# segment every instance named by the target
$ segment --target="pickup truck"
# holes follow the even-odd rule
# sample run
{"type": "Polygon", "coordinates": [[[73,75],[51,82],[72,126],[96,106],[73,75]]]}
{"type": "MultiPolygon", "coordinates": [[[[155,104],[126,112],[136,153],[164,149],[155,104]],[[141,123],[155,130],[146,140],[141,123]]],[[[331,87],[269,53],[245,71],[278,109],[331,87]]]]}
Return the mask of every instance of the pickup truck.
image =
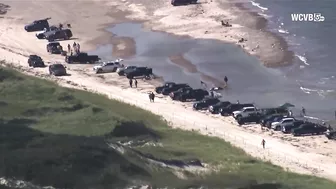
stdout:
{"type": "Polygon", "coordinates": [[[322,134],[327,131],[327,128],[320,125],[315,124],[311,124],[307,123],[302,125],[298,128],[292,130],[292,134],[295,136],[307,135],[322,134]]]}
{"type": "Polygon", "coordinates": [[[260,109],[259,111],[256,107],[252,106],[248,106],[250,107],[244,107],[241,109],[237,111],[232,112],[234,118],[237,119],[242,117],[246,117],[251,114],[255,114],[260,113],[260,109]]]}
{"type": "Polygon", "coordinates": [[[68,64],[75,63],[94,63],[100,60],[100,58],[96,55],[89,55],[86,53],[78,53],[80,54],[70,56],[66,56],[65,58],[65,62],[70,63],[68,64]]]}
{"type": "Polygon", "coordinates": [[[176,99],[182,102],[185,102],[189,100],[194,100],[199,101],[203,99],[204,98],[209,95],[209,92],[203,89],[194,89],[194,90],[181,94],[178,96],[176,96],[176,99]]]}
{"type": "Polygon", "coordinates": [[[163,85],[155,88],[156,93],[161,94],[162,90],[165,88],[171,87],[172,86],[177,84],[173,82],[165,82],[163,85]]]}
{"type": "Polygon", "coordinates": [[[124,72],[125,76],[129,79],[133,79],[135,77],[145,76],[150,77],[148,76],[152,75],[152,68],[144,67],[135,67],[137,68],[126,70],[124,70],[124,72]]]}
{"type": "Polygon", "coordinates": [[[193,104],[193,109],[196,110],[208,109],[209,106],[219,103],[221,101],[217,98],[205,98],[207,99],[203,99],[202,101],[197,102],[193,104]]]}
{"type": "Polygon", "coordinates": [[[165,88],[161,91],[161,94],[165,95],[169,95],[170,92],[173,92],[179,90],[183,88],[192,88],[187,84],[176,84],[169,87],[165,88]]]}
{"type": "Polygon", "coordinates": [[[223,101],[221,102],[220,102],[214,105],[209,106],[209,109],[208,109],[210,113],[214,114],[219,113],[220,108],[223,108],[228,106],[232,103],[228,101],[223,101]]]}
{"type": "Polygon", "coordinates": [[[220,108],[219,113],[223,116],[231,115],[234,111],[236,111],[240,110],[245,107],[254,107],[254,105],[252,104],[233,104],[229,105],[230,106],[220,108]]]}

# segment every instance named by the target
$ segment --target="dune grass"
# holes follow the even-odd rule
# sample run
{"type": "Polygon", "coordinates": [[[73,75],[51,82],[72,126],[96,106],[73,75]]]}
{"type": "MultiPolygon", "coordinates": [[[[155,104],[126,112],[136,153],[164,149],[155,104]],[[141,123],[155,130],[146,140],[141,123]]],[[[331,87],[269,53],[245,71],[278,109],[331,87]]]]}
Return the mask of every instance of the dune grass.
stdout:
{"type": "Polygon", "coordinates": [[[142,109],[114,100],[110,100],[103,96],[83,91],[59,87],[55,83],[24,75],[6,68],[0,68],[0,162],[0,177],[15,178],[32,182],[39,185],[50,185],[62,188],[118,188],[132,183],[149,182],[159,186],[166,186],[182,188],[204,185],[213,188],[255,188],[266,189],[271,188],[314,189],[320,188],[327,189],[336,189],[335,182],[316,177],[296,174],[288,172],[277,166],[254,159],[239,149],[220,139],[201,135],[194,132],[189,132],[170,128],[162,118],[142,109]],[[144,154],[149,154],[160,159],[173,159],[177,160],[196,159],[221,169],[220,171],[201,176],[189,173],[189,179],[180,179],[174,175],[170,169],[158,167],[150,164],[132,153],[123,154],[109,147],[107,143],[125,142],[133,141],[132,149],[136,150],[144,154]]]}

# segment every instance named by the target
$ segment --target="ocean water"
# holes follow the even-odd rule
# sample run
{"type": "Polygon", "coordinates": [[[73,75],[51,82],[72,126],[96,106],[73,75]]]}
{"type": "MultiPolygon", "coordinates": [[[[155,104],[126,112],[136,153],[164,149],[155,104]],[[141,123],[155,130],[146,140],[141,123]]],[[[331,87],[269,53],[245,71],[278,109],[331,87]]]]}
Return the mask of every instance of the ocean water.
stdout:
{"type": "MultiPolygon", "coordinates": [[[[257,0],[246,3],[247,7],[252,9],[269,20],[269,30],[278,33],[288,41],[291,50],[295,51],[296,57],[293,65],[284,68],[274,69],[266,68],[254,57],[248,55],[236,46],[214,40],[194,39],[169,35],[165,33],[148,31],[142,28],[142,24],[123,23],[107,29],[112,33],[120,36],[133,38],[136,43],[136,53],[133,58],[125,60],[125,64],[147,66],[152,67],[157,75],[163,76],[164,80],[187,83],[199,89],[203,74],[221,80],[226,75],[229,79],[229,88],[222,92],[223,100],[236,101],[254,103],[260,107],[276,106],[288,102],[297,105],[294,109],[294,114],[299,112],[301,107],[305,107],[309,116],[324,119],[334,119],[334,112],[336,108],[336,64],[333,56],[336,42],[334,24],[336,19],[332,12],[332,8],[336,6],[336,2],[330,1],[287,1],[257,0]],[[325,18],[325,22],[312,23],[306,22],[292,22],[290,13],[321,13],[325,18]],[[191,73],[181,66],[171,62],[168,57],[181,54],[195,66],[198,72],[191,73]],[[324,4],[330,2],[329,6],[324,4]]],[[[111,49],[111,45],[100,46],[94,53],[106,59],[114,59],[111,49]]]]}
{"type": "MultiPolygon", "coordinates": [[[[330,0],[319,1],[315,0],[300,0],[296,1],[282,0],[255,0],[245,4],[247,7],[256,11],[261,15],[268,19],[269,23],[268,26],[269,30],[277,33],[285,38],[290,45],[290,49],[295,52],[295,65],[281,69],[283,73],[288,79],[297,84],[302,92],[306,95],[314,96],[317,101],[327,102],[331,104],[330,108],[334,107],[333,113],[336,109],[336,64],[335,59],[336,55],[335,51],[336,47],[336,15],[334,11],[336,7],[336,1],[330,0]],[[325,18],[325,22],[293,22],[291,19],[291,13],[321,13],[325,18]]],[[[329,109],[321,104],[319,109],[329,109]]],[[[330,112],[329,114],[320,116],[334,115],[330,112]]]]}

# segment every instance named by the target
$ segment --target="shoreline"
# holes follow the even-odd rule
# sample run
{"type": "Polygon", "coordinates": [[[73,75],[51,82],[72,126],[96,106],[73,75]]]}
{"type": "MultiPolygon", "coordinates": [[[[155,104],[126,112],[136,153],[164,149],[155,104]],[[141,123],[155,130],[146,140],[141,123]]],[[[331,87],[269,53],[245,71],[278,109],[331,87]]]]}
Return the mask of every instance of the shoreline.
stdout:
{"type": "MultiPolygon", "coordinates": [[[[109,96],[110,98],[119,99],[127,103],[131,103],[160,115],[171,122],[173,127],[189,130],[199,130],[202,134],[214,136],[230,141],[234,145],[240,147],[253,156],[268,160],[276,164],[294,171],[336,179],[335,174],[331,172],[336,155],[332,145],[325,144],[320,136],[314,136],[295,141],[289,135],[287,140],[281,138],[284,137],[276,133],[262,132],[255,124],[250,127],[237,127],[231,118],[220,117],[216,115],[207,115],[201,112],[192,111],[189,105],[176,102],[172,102],[165,97],[158,97],[156,102],[149,106],[147,102],[148,100],[147,92],[153,90],[153,85],[146,82],[139,81],[140,89],[129,89],[127,79],[122,79],[113,73],[109,74],[105,74],[100,77],[93,73],[91,65],[67,65],[69,71],[71,75],[57,78],[51,77],[47,74],[47,68],[36,69],[28,68],[26,55],[34,53],[38,54],[48,62],[60,61],[64,61],[63,57],[48,54],[45,50],[46,42],[37,40],[33,33],[28,33],[24,31],[22,25],[33,17],[40,16],[41,13],[22,12],[18,7],[13,8],[17,15],[9,13],[17,19],[15,25],[9,21],[0,19],[0,23],[4,26],[0,36],[1,42],[8,49],[0,49],[1,54],[3,59],[7,59],[11,64],[22,72],[52,80],[62,85],[66,85],[72,87],[78,87],[84,90],[88,90],[109,96]],[[260,153],[260,142],[261,138],[265,138],[271,146],[265,153],[260,153]],[[330,155],[324,155],[325,151],[330,151],[330,155]],[[292,156],[301,160],[297,162],[292,156]],[[307,162],[306,167],[301,162],[307,162]],[[162,112],[158,110],[165,110],[162,112]],[[243,140],[236,140],[240,138],[243,140]]],[[[80,43],[85,44],[85,39],[98,35],[97,30],[101,25],[94,21],[106,16],[104,11],[111,11],[108,9],[100,9],[96,12],[86,10],[94,10],[89,2],[87,5],[82,5],[81,9],[77,11],[74,16],[74,31],[85,31],[88,33],[78,32],[80,43]],[[86,31],[85,26],[81,24],[84,16],[93,17],[95,18],[84,22],[91,22],[92,30],[86,31]]],[[[62,2],[54,2],[50,4],[57,10],[63,10],[62,15],[55,15],[56,19],[62,19],[67,18],[67,7],[61,8],[62,2]]],[[[61,42],[62,45],[73,42],[73,40],[61,42]]],[[[67,2],[74,6],[79,4],[75,2],[67,2]]],[[[86,50],[90,47],[82,45],[86,50]]],[[[108,23],[112,23],[112,20],[107,20],[108,23]]],[[[51,14],[48,12],[41,15],[51,14]]],[[[97,9],[101,7],[97,5],[97,9]]]]}

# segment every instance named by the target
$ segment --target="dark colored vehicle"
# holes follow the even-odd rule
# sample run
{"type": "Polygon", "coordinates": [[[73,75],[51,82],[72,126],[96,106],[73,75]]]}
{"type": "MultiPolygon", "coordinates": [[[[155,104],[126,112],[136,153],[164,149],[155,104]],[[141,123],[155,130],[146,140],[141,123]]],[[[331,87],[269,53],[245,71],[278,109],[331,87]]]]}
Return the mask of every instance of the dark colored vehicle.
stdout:
{"type": "Polygon", "coordinates": [[[155,88],[156,93],[160,94],[164,88],[166,88],[170,87],[174,85],[176,85],[176,83],[172,82],[165,82],[164,85],[160,86],[155,88]]]}
{"type": "Polygon", "coordinates": [[[62,40],[66,40],[70,39],[73,35],[70,29],[61,29],[63,30],[59,30],[49,31],[44,33],[45,39],[47,39],[49,42],[62,39],[62,40]]]}
{"type": "Polygon", "coordinates": [[[292,123],[294,124],[283,126],[281,129],[283,133],[287,133],[287,134],[292,132],[292,130],[297,128],[301,126],[301,125],[305,123],[305,121],[301,120],[296,120],[292,123]]]}
{"type": "Polygon", "coordinates": [[[239,117],[237,120],[238,124],[241,125],[248,123],[259,123],[261,120],[262,116],[259,114],[254,113],[250,114],[246,117],[239,117]]]}
{"type": "Polygon", "coordinates": [[[249,104],[230,104],[229,106],[220,108],[219,113],[223,116],[231,115],[234,111],[237,111],[245,107],[254,107],[254,104],[247,103],[249,104]]]}
{"type": "Polygon", "coordinates": [[[176,84],[169,87],[165,88],[161,91],[161,94],[165,95],[169,95],[170,91],[171,92],[177,91],[183,88],[192,88],[187,84],[176,84]]]}
{"type": "Polygon", "coordinates": [[[276,107],[278,108],[270,108],[262,109],[261,111],[261,115],[266,116],[275,114],[279,114],[286,115],[288,114],[288,110],[286,108],[280,107],[276,107]]]}
{"type": "Polygon", "coordinates": [[[131,79],[135,77],[143,76],[150,77],[148,76],[152,75],[152,68],[144,67],[137,67],[134,69],[126,70],[124,71],[125,75],[128,79],[131,79]]]}
{"type": "Polygon", "coordinates": [[[65,62],[70,63],[68,64],[75,63],[94,63],[100,60],[100,58],[96,55],[89,55],[86,53],[81,53],[74,55],[70,56],[66,56],[65,58],[65,62]]]}
{"type": "Polygon", "coordinates": [[[173,6],[185,5],[190,4],[196,4],[197,2],[197,0],[172,0],[171,3],[173,6]]]}
{"type": "Polygon", "coordinates": [[[331,131],[333,132],[328,132],[324,135],[329,139],[331,139],[336,140],[336,131],[331,131]]]}
{"type": "Polygon", "coordinates": [[[63,76],[67,74],[66,72],[66,68],[61,64],[53,64],[49,66],[49,74],[52,75],[59,76],[63,76]]]}
{"type": "Polygon", "coordinates": [[[44,62],[40,56],[34,55],[30,55],[28,59],[29,68],[30,67],[45,67],[45,66],[44,62]]]}
{"type": "Polygon", "coordinates": [[[207,99],[203,99],[202,101],[197,102],[193,104],[193,109],[197,110],[206,109],[210,106],[216,104],[220,102],[221,101],[217,98],[205,98],[207,99]]]}
{"type": "Polygon", "coordinates": [[[273,117],[273,119],[268,120],[265,124],[264,126],[268,128],[271,128],[271,124],[274,122],[278,122],[282,120],[285,116],[281,115],[277,115],[279,116],[273,117]]]}
{"type": "Polygon", "coordinates": [[[61,30],[56,26],[49,26],[51,27],[47,28],[47,31],[36,34],[36,37],[39,39],[45,39],[45,33],[50,32],[48,31],[52,31],[61,30]]]}
{"type": "Polygon", "coordinates": [[[230,103],[232,102],[226,101],[222,101],[224,102],[220,102],[214,105],[209,106],[209,110],[208,108],[209,112],[211,112],[213,114],[219,113],[219,110],[222,108],[224,108],[232,104],[230,103]]]}
{"type": "Polygon", "coordinates": [[[58,48],[59,46],[62,47],[59,42],[51,42],[49,43],[48,43],[46,47],[47,51],[48,52],[52,54],[61,54],[62,52],[62,50],[58,48]]]}
{"type": "Polygon", "coordinates": [[[49,26],[48,20],[52,18],[44,18],[46,19],[36,20],[29,24],[24,27],[24,29],[28,32],[43,31],[46,27],[48,30],[49,26]]]}
{"type": "Polygon", "coordinates": [[[121,76],[125,75],[125,71],[127,72],[131,72],[130,71],[135,69],[136,68],[138,67],[136,66],[127,66],[126,68],[118,72],[118,75],[121,76]]]}
{"type": "Polygon", "coordinates": [[[292,130],[292,134],[295,136],[307,135],[322,134],[327,131],[327,128],[323,126],[315,124],[307,123],[309,124],[304,124],[297,128],[292,130]]]}
{"type": "Polygon", "coordinates": [[[190,87],[184,87],[186,88],[182,88],[176,91],[170,92],[169,95],[172,100],[177,100],[180,95],[185,93],[189,93],[193,91],[194,90],[190,87]]]}
{"type": "Polygon", "coordinates": [[[273,114],[263,117],[260,123],[262,126],[266,126],[266,123],[269,121],[273,120],[278,117],[283,117],[283,115],[281,114],[273,114]]]}
{"type": "Polygon", "coordinates": [[[182,102],[186,102],[188,100],[194,100],[199,101],[201,100],[205,97],[209,95],[209,92],[203,89],[194,89],[194,90],[184,93],[183,93],[176,97],[176,99],[182,102]]]}

